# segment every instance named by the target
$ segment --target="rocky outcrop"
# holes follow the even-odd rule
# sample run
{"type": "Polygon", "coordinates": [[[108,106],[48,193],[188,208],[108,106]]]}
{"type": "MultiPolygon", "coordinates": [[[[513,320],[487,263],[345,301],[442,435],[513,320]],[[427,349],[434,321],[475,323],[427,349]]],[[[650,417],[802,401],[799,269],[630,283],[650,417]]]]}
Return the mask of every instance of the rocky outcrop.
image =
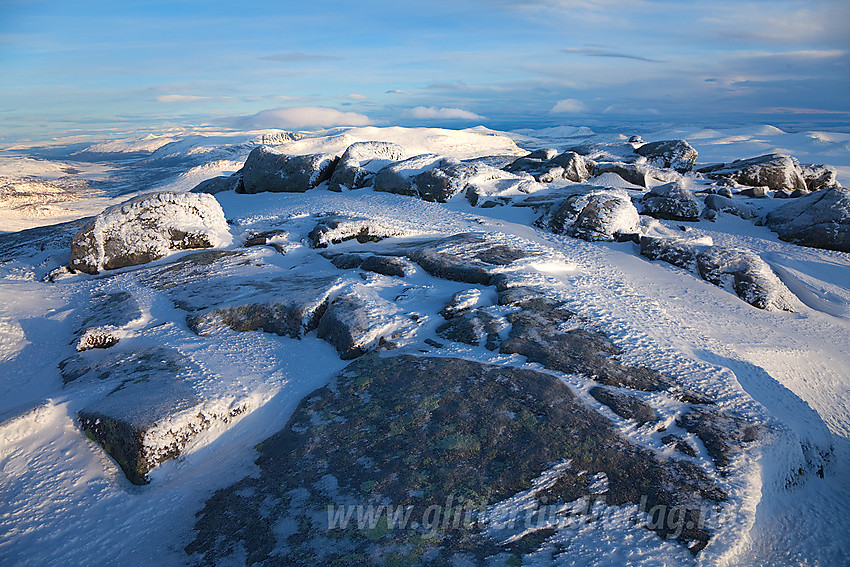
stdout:
{"type": "Polygon", "coordinates": [[[340,191],[344,189],[355,189],[365,187],[371,184],[378,165],[385,166],[389,163],[403,160],[407,158],[406,151],[402,146],[389,142],[366,141],[368,142],[357,142],[349,146],[341,157],[329,180],[328,188],[333,191],[340,191]]]}
{"type": "Polygon", "coordinates": [[[647,143],[637,148],[635,153],[646,158],[648,163],[657,167],[674,169],[680,173],[684,173],[691,170],[698,156],[698,152],[686,140],[667,140],[647,143]]]}
{"type": "Polygon", "coordinates": [[[349,360],[360,356],[384,343],[389,342],[406,334],[412,326],[412,322],[394,304],[379,297],[372,289],[363,287],[355,291],[347,292],[337,297],[330,303],[322,316],[317,328],[317,335],[335,347],[343,360],[349,360]]]}
{"type": "Polygon", "coordinates": [[[93,358],[83,352],[63,362],[60,367],[65,385],[74,386],[83,382],[101,382],[106,386],[105,395],[88,403],[78,414],[79,426],[87,436],[102,446],[121,468],[132,484],[147,484],[149,472],[161,463],[178,456],[195,437],[215,423],[228,423],[248,409],[247,404],[230,399],[204,400],[195,391],[191,383],[200,371],[177,351],[160,346],[134,351],[117,353],[110,356],[93,358]]]}
{"type": "Polygon", "coordinates": [[[651,187],[654,182],[659,182],[668,183],[680,180],[680,175],[674,171],[667,169],[663,169],[645,164],[621,163],[597,163],[592,174],[596,176],[606,173],[612,173],[616,174],[626,181],[634,185],[646,188],[651,187]]]}
{"type": "Polygon", "coordinates": [[[538,226],[546,227],[557,234],[566,234],[590,241],[601,240],[613,240],[618,233],[635,233],[638,229],[640,217],[629,196],[624,191],[592,187],[575,188],[575,194],[569,196],[554,207],[549,208],[555,212],[546,213],[537,222],[538,226]]]}
{"type": "Polygon", "coordinates": [[[707,218],[714,218],[718,212],[730,213],[746,220],[754,218],[755,214],[754,210],[749,206],[738,202],[731,198],[717,194],[710,194],[705,196],[704,203],[705,207],[704,214],[707,218]],[[710,214],[709,211],[713,212],[714,214],[710,214]]]}
{"type": "Polygon", "coordinates": [[[850,190],[843,188],[833,188],[812,193],[787,204],[781,206],[767,215],[765,224],[783,240],[810,247],[850,252],[850,190]]]}
{"type": "Polygon", "coordinates": [[[599,402],[607,406],[616,414],[622,418],[635,421],[639,424],[657,421],[658,416],[655,410],[648,404],[642,400],[630,394],[623,393],[610,388],[595,386],[589,390],[589,394],[599,402]]]}
{"type": "Polygon", "coordinates": [[[539,524],[534,518],[563,509],[565,504],[599,491],[607,506],[640,505],[647,509],[675,511],[680,520],[655,522],[645,526],[696,554],[708,544],[712,534],[703,527],[701,508],[722,502],[727,496],[698,466],[690,462],[665,458],[624,438],[606,418],[584,405],[560,379],[545,373],[507,366],[493,366],[456,358],[388,357],[366,356],[348,366],[329,386],[311,393],[300,404],[285,427],[260,445],[257,472],[216,493],[197,516],[195,539],[185,548],[197,561],[213,564],[239,550],[249,565],[272,560],[288,565],[357,564],[365,557],[386,556],[388,548],[403,564],[483,564],[493,556],[514,557],[537,549],[555,530],[527,528],[539,524]],[[355,518],[344,525],[333,515],[348,509],[339,503],[372,503],[381,504],[388,513],[372,526],[358,526],[355,518]],[[523,498],[519,515],[502,517],[501,511],[514,497],[523,498]],[[428,509],[436,512],[426,524],[421,523],[428,509]]]}
{"type": "Polygon", "coordinates": [[[755,187],[765,186],[774,191],[790,193],[796,190],[806,191],[807,187],[803,172],[797,160],[791,156],[780,154],[769,154],[753,158],[735,161],[729,164],[722,164],[699,169],[698,171],[710,179],[730,179],[740,184],[755,187]]]}
{"type": "Polygon", "coordinates": [[[696,435],[703,443],[708,453],[718,467],[726,467],[734,455],[740,452],[743,445],[758,438],[759,428],[743,419],[712,408],[695,407],[677,419],[676,424],[686,430],[696,435]]]}
{"type": "Polygon", "coordinates": [[[477,309],[473,311],[465,311],[454,316],[438,327],[436,331],[437,335],[445,339],[474,346],[482,344],[489,350],[496,350],[501,342],[500,333],[501,329],[507,326],[505,320],[481,309],[477,309]]]}
{"type": "Polygon", "coordinates": [[[475,234],[460,234],[430,242],[407,253],[408,258],[415,262],[427,272],[436,277],[473,284],[489,285],[493,276],[499,267],[508,265],[518,260],[533,256],[534,253],[494,243],[475,234]]]}
{"type": "Polygon", "coordinates": [[[261,192],[288,192],[303,193],[329,179],[338,160],[336,156],[328,154],[298,155],[283,154],[268,146],[260,146],[251,151],[242,169],[242,186],[236,188],[238,192],[251,194],[261,192]]]}
{"type": "Polygon", "coordinates": [[[732,291],[742,299],[757,308],[769,310],[795,311],[796,300],[793,295],[762,259],[752,252],[740,249],[719,247],[677,239],[643,236],[640,240],[640,253],[651,260],[660,260],[696,272],[703,279],[715,285],[732,291]]]}
{"type": "Polygon", "coordinates": [[[230,245],[232,239],[222,209],[213,196],[205,194],[173,193],[162,192],[143,195],[107,209],[86,224],[74,237],[71,244],[71,257],[69,265],[71,270],[94,274],[105,269],[113,269],[136,265],[160,259],[175,251],[198,248],[212,248],[230,245]]]}
{"type": "Polygon", "coordinates": [[[419,191],[414,183],[413,178],[425,171],[436,167],[452,165],[458,162],[454,160],[448,160],[436,154],[424,154],[385,166],[377,172],[374,178],[373,185],[375,191],[386,192],[418,197],[419,191]]]}
{"type": "Polygon", "coordinates": [[[591,160],[586,159],[576,152],[570,151],[557,155],[555,150],[540,150],[518,159],[505,168],[506,171],[514,173],[525,172],[533,176],[536,181],[543,183],[549,183],[555,180],[562,179],[577,182],[583,182],[591,177],[595,163],[591,160]]]}
{"type": "Polygon", "coordinates": [[[806,184],[806,188],[811,192],[838,187],[840,186],[837,180],[837,170],[834,166],[828,165],[816,165],[810,164],[808,165],[801,165],[802,174],[806,184]]]}
{"type": "Polygon", "coordinates": [[[684,221],[698,221],[701,212],[699,204],[694,194],[679,181],[653,187],[642,199],[643,213],[660,219],[684,221]]]}
{"type": "Polygon", "coordinates": [[[312,248],[325,248],[330,244],[338,244],[342,242],[355,239],[361,243],[378,241],[390,237],[407,236],[417,234],[416,230],[408,227],[366,218],[332,215],[320,220],[310,232],[308,238],[312,248]]]}

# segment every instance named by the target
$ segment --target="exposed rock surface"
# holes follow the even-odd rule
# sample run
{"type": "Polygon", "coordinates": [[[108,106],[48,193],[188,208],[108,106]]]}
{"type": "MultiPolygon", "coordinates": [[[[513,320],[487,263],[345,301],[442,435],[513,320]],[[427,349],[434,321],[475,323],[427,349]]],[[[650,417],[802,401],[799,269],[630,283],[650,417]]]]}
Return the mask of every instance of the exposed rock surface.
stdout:
{"type": "Polygon", "coordinates": [[[754,218],[755,213],[751,206],[738,202],[731,198],[718,194],[710,194],[705,197],[704,202],[705,206],[708,211],[723,212],[732,214],[746,220],[754,218]]]}
{"type": "Polygon", "coordinates": [[[642,199],[645,214],[658,218],[670,220],[693,221],[699,220],[700,212],[700,207],[694,194],[679,181],[653,187],[642,199]]]}
{"type": "Polygon", "coordinates": [[[708,453],[718,467],[724,467],[728,465],[732,456],[740,451],[743,444],[755,440],[758,436],[759,431],[758,427],[732,415],[711,408],[695,407],[676,420],[677,425],[696,435],[703,443],[708,453]]]}
{"type": "Polygon", "coordinates": [[[253,194],[260,192],[291,192],[302,193],[329,179],[338,160],[336,156],[328,154],[317,154],[300,156],[283,154],[268,146],[260,146],[251,151],[242,169],[242,186],[237,188],[238,192],[253,194]]]}
{"type": "Polygon", "coordinates": [[[141,264],[162,258],[174,251],[189,249],[228,246],[232,240],[222,209],[213,196],[205,194],[173,193],[154,193],[140,196],[118,205],[109,208],[89,221],[74,237],[71,244],[71,257],[69,267],[73,270],[94,274],[104,269],[114,269],[141,264]]]}
{"type": "Polygon", "coordinates": [[[797,160],[791,156],[780,154],[769,154],[753,158],[734,161],[728,164],[722,164],[703,168],[697,171],[705,174],[709,179],[730,179],[740,184],[755,187],[766,186],[772,190],[790,193],[796,190],[806,191],[807,187],[803,172],[797,160]]]}
{"type": "Polygon", "coordinates": [[[671,168],[681,173],[684,173],[691,170],[699,153],[686,140],[667,140],[647,143],[637,148],[634,153],[647,158],[648,163],[663,168],[671,168]]]}
{"type": "Polygon", "coordinates": [[[778,233],[780,239],[811,247],[850,252],[850,190],[842,187],[814,192],[782,206],[767,215],[766,224],[770,229],[778,233]]]}
{"type": "Polygon", "coordinates": [[[837,170],[834,166],[828,165],[818,165],[810,164],[801,166],[802,172],[808,191],[818,191],[840,186],[837,180],[837,170]]]}
{"type": "Polygon", "coordinates": [[[637,231],[640,221],[640,217],[629,196],[623,191],[588,186],[574,188],[575,193],[564,199],[552,214],[546,214],[538,221],[538,225],[545,226],[555,233],[563,233],[590,241],[597,240],[614,240],[616,233],[633,233],[637,231]]]}
{"type": "Polygon", "coordinates": [[[746,302],[761,309],[791,311],[795,311],[796,300],[793,295],[763,260],[752,252],[740,249],[712,246],[676,239],[642,236],[640,242],[641,254],[652,260],[661,260],[698,273],[706,281],[734,292],[746,302]]]}
{"type": "Polygon", "coordinates": [[[445,339],[476,346],[483,343],[488,350],[493,350],[497,349],[501,341],[499,334],[502,328],[506,327],[505,320],[481,309],[460,313],[439,326],[436,331],[439,336],[445,339]]]}
{"type": "Polygon", "coordinates": [[[358,217],[332,215],[319,221],[307,237],[314,248],[324,248],[331,244],[335,244],[354,239],[361,243],[380,240],[384,238],[416,234],[417,230],[383,221],[358,217]]]}
{"type": "Polygon", "coordinates": [[[368,186],[372,181],[378,164],[386,166],[389,162],[397,162],[407,158],[406,150],[400,145],[389,142],[382,142],[369,141],[365,142],[357,142],[349,146],[341,157],[329,180],[328,189],[335,191],[339,191],[345,188],[350,189],[355,189],[368,186]]]}
{"type": "Polygon", "coordinates": [[[233,190],[237,192],[244,192],[243,187],[242,173],[241,171],[229,176],[219,176],[203,181],[194,187],[190,192],[193,193],[199,193],[216,194],[221,192],[233,190]]]}
{"type": "Polygon", "coordinates": [[[215,493],[198,516],[195,539],[185,550],[207,564],[241,550],[248,564],[274,559],[288,565],[361,564],[364,557],[394,557],[402,564],[478,562],[501,552],[521,554],[540,545],[554,531],[546,529],[524,538],[525,514],[512,523],[500,522],[500,503],[528,490],[528,514],[541,513],[546,502],[556,505],[591,495],[591,481],[600,476],[608,481],[603,497],[609,506],[644,503],[679,510],[686,521],[678,533],[664,521],[655,529],[660,536],[674,538],[697,554],[708,542],[712,534],[699,526],[701,506],[723,500],[727,496],[695,464],[664,459],[620,436],[609,421],[580,403],[566,385],[551,375],[524,369],[490,366],[467,360],[405,356],[382,358],[369,356],[349,365],[333,384],[306,397],[282,431],[260,444],[259,472],[215,493]],[[329,504],[343,511],[342,503],[369,503],[388,506],[390,518],[399,509],[400,517],[358,529],[356,518],[344,526],[327,512],[329,504]],[[458,516],[456,521],[438,516],[430,526],[420,524],[428,507],[458,507],[443,513],[458,516]],[[543,474],[552,475],[554,483],[531,484],[543,474]]]}
{"type": "Polygon", "coordinates": [[[592,174],[596,176],[606,173],[614,173],[618,175],[623,179],[631,184],[646,188],[650,187],[653,183],[660,181],[666,183],[677,181],[680,179],[680,175],[674,171],[667,169],[663,169],[645,164],[621,163],[597,163],[592,174]]]}
{"type": "Polygon", "coordinates": [[[405,334],[412,325],[410,319],[404,316],[400,309],[392,303],[381,298],[372,290],[364,287],[358,290],[342,294],[331,301],[319,322],[317,329],[318,337],[325,340],[336,348],[343,360],[353,359],[378,346],[383,341],[390,341],[405,334]]]}
{"type": "Polygon", "coordinates": [[[95,357],[93,353],[81,353],[64,361],[60,366],[65,384],[100,381],[107,387],[103,396],[90,402],[86,407],[78,412],[80,426],[87,436],[100,444],[122,469],[130,482],[137,484],[147,484],[147,473],[163,462],[178,456],[190,441],[216,421],[227,422],[245,411],[248,406],[228,400],[205,401],[195,393],[190,380],[200,370],[186,362],[185,357],[175,350],[161,347],[153,347],[135,351],[111,354],[105,357],[95,357]]]}
{"type": "Polygon", "coordinates": [[[595,163],[591,160],[587,160],[581,155],[570,150],[557,156],[555,150],[547,151],[538,150],[524,157],[518,159],[505,168],[507,172],[525,172],[531,174],[537,182],[548,183],[558,179],[564,179],[576,182],[583,182],[591,177],[595,163]]]}
{"type": "Polygon", "coordinates": [[[648,404],[642,400],[632,395],[623,393],[610,388],[596,386],[589,390],[590,395],[599,402],[607,406],[616,414],[625,419],[634,420],[640,424],[657,421],[658,417],[654,409],[648,404]]]}
{"type": "Polygon", "coordinates": [[[440,313],[445,319],[449,319],[459,314],[469,310],[478,304],[482,295],[481,290],[474,288],[463,290],[453,294],[449,301],[440,313]]]}

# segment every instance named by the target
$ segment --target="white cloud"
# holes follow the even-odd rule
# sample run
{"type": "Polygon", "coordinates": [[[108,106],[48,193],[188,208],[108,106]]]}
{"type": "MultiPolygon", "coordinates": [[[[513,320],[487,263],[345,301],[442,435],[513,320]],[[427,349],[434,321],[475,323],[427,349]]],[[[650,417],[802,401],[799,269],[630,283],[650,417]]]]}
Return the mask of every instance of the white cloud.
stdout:
{"type": "Polygon", "coordinates": [[[243,118],[240,122],[243,127],[266,128],[298,129],[314,127],[353,126],[364,126],[370,124],[371,120],[365,115],[352,112],[344,112],[325,107],[302,106],[264,110],[252,116],[243,118]]]}
{"type": "Polygon", "coordinates": [[[413,93],[399,89],[391,89],[386,91],[386,94],[394,94],[409,95],[413,93]]]}
{"type": "Polygon", "coordinates": [[[585,104],[576,99],[571,98],[558,101],[550,111],[552,113],[582,113],[588,110],[585,104]]]}
{"type": "Polygon", "coordinates": [[[168,95],[161,95],[156,97],[156,101],[164,103],[174,103],[197,102],[203,101],[210,100],[210,97],[196,96],[185,95],[175,94],[170,94],[168,95]]]}
{"type": "Polygon", "coordinates": [[[430,120],[434,119],[455,120],[479,120],[484,118],[476,113],[457,108],[441,108],[420,106],[406,111],[407,116],[417,119],[423,119],[430,120]]]}
{"type": "Polygon", "coordinates": [[[369,99],[365,95],[355,93],[349,94],[343,94],[337,95],[337,98],[350,100],[361,101],[369,99]]]}

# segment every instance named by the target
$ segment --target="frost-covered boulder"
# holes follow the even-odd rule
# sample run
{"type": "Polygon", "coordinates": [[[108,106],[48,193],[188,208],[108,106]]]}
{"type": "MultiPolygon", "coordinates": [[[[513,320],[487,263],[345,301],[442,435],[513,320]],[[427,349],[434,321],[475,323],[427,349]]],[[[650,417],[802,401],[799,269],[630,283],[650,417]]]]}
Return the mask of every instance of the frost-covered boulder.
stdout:
{"type": "Polygon", "coordinates": [[[676,181],[655,187],[642,198],[643,213],[654,217],[669,220],[698,221],[700,213],[700,207],[694,194],[680,182],[676,181]]]}
{"type": "Polygon", "coordinates": [[[89,222],[72,239],[70,266],[72,270],[94,274],[104,269],[113,269],[141,264],[162,258],[174,251],[189,249],[222,247],[231,244],[232,240],[222,209],[213,196],[207,194],[175,193],[162,192],[143,195],[107,209],[89,222]]]}
{"type": "Polygon", "coordinates": [[[456,160],[445,161],[444,157],[434,154],[423,154],[395,163],[386,166],[379,170],[375,176],[373,183],[374,189],[378,191],[414,196],[420,193],[413,182],[413,178],[426,170],[443,165],[449,165],[456,162],[456,160]]]}
{"type": "Polygon", "coordinates": [[[617,233],[636,233],[640,222],[639,215],[626,191],[590,187],[568,197],[555,211],[548,223],[549,229],[556,233],[562,233],[588,240],[613,240],[617,233]]]}
{"type": "Polygon", "coordinates": [[[332,154],[288,155],[268,146],[260,146],[251,151],[242,170],[242,185],[237,188],[238,192],[251,194],[261,192],[291,192],[302,193],[317,186],[330,178],[338,158],[332,154]]]}
{"type": "Polygon", "coordinates": [[[331,302],[320,319],[317,330],[317,336],[335,347],[343,360],[356,358],[377,347],[381,344],[405,336],[413,326],[412,320],[405,316],[396,305],[378,296],[373,289],[362,286],[357,289],[340,295],[331,302]]]}
{"type": "Polygon", "coordinates": [[[548,153],[543,153],[539,150],[527,156],[518,159],[505,168],[506,171],[514,173],[525,172],[533,176],[537,182],[548,183],[558,179],[564,179],[576,182],[583,182],[590,178],[593,172],[594,162],[573,151],[568,151],[558,155],[552,155],[548,153]]]}
{"type": "Polygon", "coordinates": [[[762,259],[750,251],[711,245],[710,241],[687,241],[683,239],[643,236],[640,241],[640,253],[651,260],[660,260],[695,272],[704,280],[733,292],[746,302],[760,309],[771,310],[795,311],[796,300],[792,293],[779,279],[762,259]]]}
{"type": "Polygon", "coordinates": [[[605,162],[596,164],[593,171],[593,175],[596,176],[606,173],[615,173],[623,179],[631,184],[646,188],[651,186],[655,180],[668,183],[680,180],[680,175],[674,171],[667,169],[663,169],[645,164],[622,163],[618,162],[605,162]]]}
{"type": "Polygon", "coordinates": [[[801,165],[802,172],[808,191],[817,191],[836,187],[840,186],[837,180],[837,169],[831,165],[817,165],[809,164],[807,165],[801,165]]]}
{"type": "Polygon", "coordinates": [[[730,179],[740,184],[755,187],[765,186],[774,191],[790,193],[796,190],[807,191],[807,186],[802,170],[796,159],[790,156],[782,154],[769,154],[748,159],[737,160],[729,164],[721,164],[700,169],[699,172],[703,173],[710,179],[730,179]]]}
{"type": "Polygon", "coordinates": [[[698,155],[697,150],[684,140],[668,140],[648,143],[636,148],[635,153],[646,158],[648,163],[655,166],[663,168],[671,168],[681,173],[684,173],[691,170],[698,155]]]}
{"type": "Polygon", "coordinates": [[[375,173],[381,167],[407,158],[406,149],[397,144],[389,142],[365,141],[367,142],[357,142],[349,146],[341,157],[330,178],[328,188],[334,191],[340,191],[344,188],[353,189],[364,187],[370,184],[375,173]]]}
{"type": "Polygon", "coordinates": [[[535,256],[534,252],[523,250],[493,241],[474,234],[464,233],[430,242],[407,253],[408,258],[415,262],[427,272],[436,277],[473,284],[489,285],[498,268],[528,257],[535,256]]]}
{"type": "Polygon", "coordinates": [[[803,196],[776,209],[767,215],[766,224],[770,229],[778,233],[780,239],[811,247],[850,252],[850,190],[843,188],[834,188],[819,191],[803,196]]]}

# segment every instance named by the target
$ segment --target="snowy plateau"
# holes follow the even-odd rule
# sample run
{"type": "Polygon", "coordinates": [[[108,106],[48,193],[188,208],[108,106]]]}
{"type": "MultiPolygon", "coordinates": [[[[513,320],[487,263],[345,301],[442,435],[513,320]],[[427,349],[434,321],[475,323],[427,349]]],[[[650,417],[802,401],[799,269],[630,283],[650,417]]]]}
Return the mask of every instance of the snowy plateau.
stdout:
{"type": "Polygon", "coordinates": [[[0,157],[0,565],[847,565],[850,556],[850,189],[850,132],[783,131],[771,125],[723,129],[677,128],[642,132],[566,127],[511,132],[389,127],[338,128],[314,132],[182,130],[109,140],[75,140],[8,146],[0,157]]]}

